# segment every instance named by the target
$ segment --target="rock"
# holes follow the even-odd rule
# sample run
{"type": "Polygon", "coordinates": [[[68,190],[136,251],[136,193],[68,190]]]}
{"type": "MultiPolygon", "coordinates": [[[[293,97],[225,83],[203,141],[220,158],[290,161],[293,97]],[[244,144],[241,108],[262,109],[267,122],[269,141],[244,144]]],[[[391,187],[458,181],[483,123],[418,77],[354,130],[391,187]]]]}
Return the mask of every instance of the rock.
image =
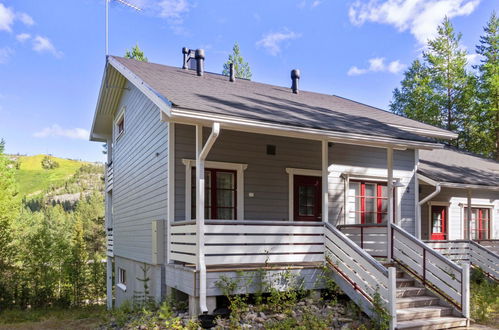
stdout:
{"type": "Polygon", "coordinates": [[[349,323],[354,321],[354,320],[350,318],[340,317],[337,320],[340,322],[344,323],[348,322],[349,323]]]}
{"type": "Polygon", "coordinates": [[[278,320],[278,321],[282,321],[282,320],[286,319],[286,315],[281,313],[282,314],[278,314],[274,315],[274,318],[278,320]]]}
{"type": "Polygon", "coordinates": [[[265,319],[263,320],[267,319],[267,317],[263,312],[259,312],[260,319],[261,318],[265,319]]]}
{"type": "Polygon", "coordinates": [[[305,306],[306,302],[305,304],[305,301],[300,301],[300,303],[299,301],[297,305],[300,306],[305,306]]]}
{"type": "Polygon", "coordinates": [[[265,321],[265,319],[261,317],[256,317],[254,320],[255,322],[260,323],[264,323],[265,321]]]}
{"type": "Polygon", "coordinates": [[[342,330],[346,330],[351,328],[350,325],[350,323],[347,323],[343,325],[340,329],[342,330]]]}

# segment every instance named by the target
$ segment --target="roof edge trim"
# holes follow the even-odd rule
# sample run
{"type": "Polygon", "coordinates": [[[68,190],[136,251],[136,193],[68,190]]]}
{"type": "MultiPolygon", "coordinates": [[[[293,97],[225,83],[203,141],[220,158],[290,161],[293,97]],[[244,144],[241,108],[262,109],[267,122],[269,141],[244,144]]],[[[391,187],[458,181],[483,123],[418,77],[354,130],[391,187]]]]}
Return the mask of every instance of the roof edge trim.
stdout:
{"type": "Polygon", "coordinates": [[[479,189],[484,190],[499,191],[499,187],[497,186],[488,186],[472,184],[455,183],[451,182],[439,182],[419,173],[417,175],[418,179],[419,179],[433,186],[439,185],[442,187],[448,188],[469,189],[479,189]]]}
{"type": "Polygon", "coordinates": [[[111,65],[128,80],[136,87],[145,95],[168,116],[170,117],[171,115],[172,102],[158,92],[146,83],[139,77],[130,70],[128,68],[112,57],[108,57],[108,63],[111,65]]]}
{"type": "Polygon", "coordinates": [[[443,145],[438,143],[422,142],[390,138],[332,131],[299,127],[270,123],[263,123],[258,121],[229,116],[209,114],[190,109],[179,107],[173,107],[171,113],[171,120],[175,122],[191,124],[198,123],[204,123],[208,124],[215,121],[219,122],[226,128],[248,132],[308,139],[321,140],[326,139],[331,142],[342,143],[356,145],[362,145],[385,148],[390,147],[397,149],[405,149],[409,148],[420,149],[442,149],[443,145]],[[279,134],[275,134],[278,130],[279,134]]]}

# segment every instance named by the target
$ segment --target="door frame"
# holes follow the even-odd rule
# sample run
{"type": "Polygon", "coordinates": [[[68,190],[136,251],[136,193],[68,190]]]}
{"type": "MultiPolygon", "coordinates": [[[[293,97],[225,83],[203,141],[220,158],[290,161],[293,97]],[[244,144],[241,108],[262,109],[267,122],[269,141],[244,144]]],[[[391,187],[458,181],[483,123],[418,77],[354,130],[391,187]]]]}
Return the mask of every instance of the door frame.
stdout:
{"type": "Polygon", "coordinates": [[[430,204],[429,207],[429,231],[428,235],[430,240],[434,241],[447,240],[448,238],[449,215],[449,208],[447,205],[437,204],[430,204]],[[433,210],[434,208],[438,208],[442,210],[444,215],[442,225],[443,231],[440,233],[436,233],[444,236],[444,238],[442,239],[433,239],[433,214],[434,214],[433,210]]]}
{"type": "Polygon", "coordinates": [[[296,175],[305,176],[309,176],[322,177],[322,171],[320,170],[303,169],[295,168],[286,168],[285,170],[288,175],[288,221],[294,221],[294,176],[296,175]]]}
{"type": "MultiPolygon", "coordinates": [[[[294,197],[294,218],[297,221],[303,221],[320,222],[323,220],[322,215],[322,178],[319,176],[313,176],[293,175],[293,181],[301,180],[306,181],[314,182],[315,194],[316,197],[314,205],[314,216],[299,216],[299,192],[298,185],[294,184],[293,199],[294,197]]],[[[308,182],[302,182],[301,185],[310,186],[312,185],[308,182]]]]}

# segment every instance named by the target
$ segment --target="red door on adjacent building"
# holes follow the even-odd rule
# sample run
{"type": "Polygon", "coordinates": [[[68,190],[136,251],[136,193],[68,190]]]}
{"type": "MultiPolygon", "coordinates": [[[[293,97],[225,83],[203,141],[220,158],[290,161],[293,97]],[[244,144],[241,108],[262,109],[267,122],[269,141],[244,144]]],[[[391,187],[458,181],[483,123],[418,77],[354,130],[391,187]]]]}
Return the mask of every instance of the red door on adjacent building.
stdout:
{"type": "Polygon", "coordinates": [[[322,200],[321,196],[322,188],[321,177],[294,175],[294,221],[321,221],[322,217],[322,200]]]}
{"type": "Polygon", "coordinates": [[[446,240],[447,234],[446,235],[447,219],[447,214],[445,206],[431,206],[431,234],[430,236],[431,240],[446,240]]]}

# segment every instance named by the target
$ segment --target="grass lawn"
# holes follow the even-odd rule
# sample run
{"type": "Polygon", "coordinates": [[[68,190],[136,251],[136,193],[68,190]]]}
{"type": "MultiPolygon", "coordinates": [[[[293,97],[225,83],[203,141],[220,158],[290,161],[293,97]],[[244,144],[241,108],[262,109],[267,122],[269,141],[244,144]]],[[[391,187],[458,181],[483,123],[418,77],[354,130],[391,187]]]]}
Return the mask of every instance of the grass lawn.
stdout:
{"type": "Polygon", "coordinates": [[[38,155],[34,156],[22,156],[18,157],[20,164],[20,169],[16,171],[16,180],[19,186],[19,194],[21,197],[45,190],[51,185],[60,183],[72,176],[82,165],[86,164],[86,162],[64,159],[53,157],[51,158],[59,164],[59,167],[54,169],[48,170],[42,168],[41,163],[42,160],[45,155],[38,155]]]}
{"type": "Polygon", "coordinates": [[[102,306],[95,306],[70,309],[59,308],[39,309],[33,311],[19,310],[7,310],[0,312],[0,329],[50,329],[97,329],[101,325],[107,321],[109,315],[104,305],[102,306]]]}

